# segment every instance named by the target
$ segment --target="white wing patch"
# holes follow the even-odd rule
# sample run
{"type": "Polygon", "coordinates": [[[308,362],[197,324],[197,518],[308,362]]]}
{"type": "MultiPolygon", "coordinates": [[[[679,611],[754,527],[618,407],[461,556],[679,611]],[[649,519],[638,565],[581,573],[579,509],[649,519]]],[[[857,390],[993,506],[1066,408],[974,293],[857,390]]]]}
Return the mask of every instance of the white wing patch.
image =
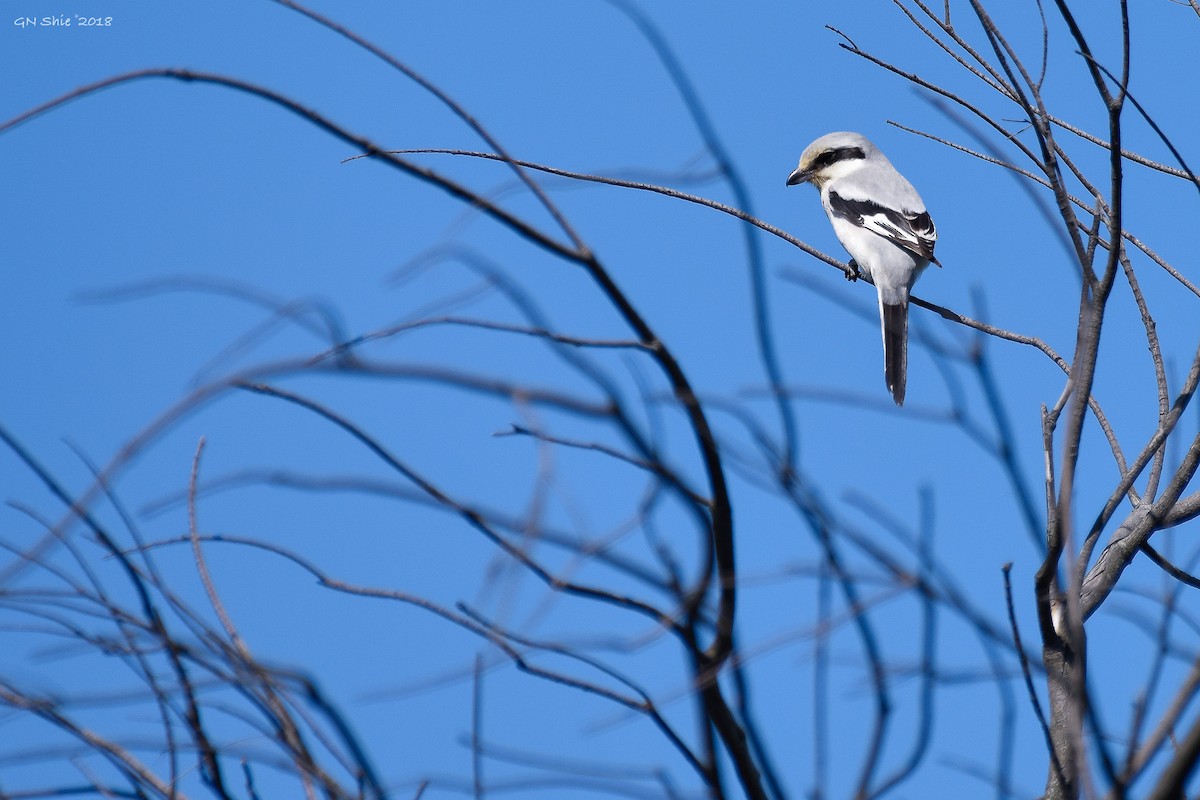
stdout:
{"type": "Polygon", "coordinates": [[[934,253],[937,236],[935,226],[928,212],[897,211],[870,200],[856,200],[843,198],[831,189],[828,194],[830,210],[837,216],[887,239],[915,256],[937,264],[934,253]]]}

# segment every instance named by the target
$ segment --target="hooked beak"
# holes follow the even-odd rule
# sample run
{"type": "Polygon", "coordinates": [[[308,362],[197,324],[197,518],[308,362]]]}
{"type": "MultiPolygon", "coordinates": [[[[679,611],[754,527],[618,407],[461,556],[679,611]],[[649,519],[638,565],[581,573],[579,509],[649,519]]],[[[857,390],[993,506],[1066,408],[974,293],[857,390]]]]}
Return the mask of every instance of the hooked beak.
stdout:
{"type": "Polygon", "coordinates": [[[798,168],[790,174],[785,185],[791,186],[809,182],[813,176],[813,172],[798,168]]]}

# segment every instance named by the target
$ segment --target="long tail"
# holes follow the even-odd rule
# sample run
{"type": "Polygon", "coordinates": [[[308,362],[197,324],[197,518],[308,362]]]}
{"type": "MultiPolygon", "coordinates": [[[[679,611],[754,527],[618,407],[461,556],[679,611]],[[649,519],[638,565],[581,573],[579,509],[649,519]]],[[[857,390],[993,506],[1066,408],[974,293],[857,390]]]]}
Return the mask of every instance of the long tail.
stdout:
{"type": "Polygon", "coordinates": [[[885,365],[885,381],[897,405],[902,407],[905,397],[907,362],[907,343],[908,305],[906,297],[905,302],[898,304],[886,304],[880,301],[880,306],[885,365]]]}

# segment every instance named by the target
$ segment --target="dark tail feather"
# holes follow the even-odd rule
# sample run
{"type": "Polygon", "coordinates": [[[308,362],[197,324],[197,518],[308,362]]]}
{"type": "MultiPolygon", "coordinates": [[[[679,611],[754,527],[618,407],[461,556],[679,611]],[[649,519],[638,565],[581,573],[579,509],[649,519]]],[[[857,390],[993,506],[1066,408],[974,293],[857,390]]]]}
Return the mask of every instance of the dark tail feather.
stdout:
{"type": "Polygon", "coordinates": [[[885,364],[885,381],[897,405],[903,405],[905,396],[907,361],[907,337],[908,307],[907,303],[893,305],[881,304],[881,314],[885,364]]]}

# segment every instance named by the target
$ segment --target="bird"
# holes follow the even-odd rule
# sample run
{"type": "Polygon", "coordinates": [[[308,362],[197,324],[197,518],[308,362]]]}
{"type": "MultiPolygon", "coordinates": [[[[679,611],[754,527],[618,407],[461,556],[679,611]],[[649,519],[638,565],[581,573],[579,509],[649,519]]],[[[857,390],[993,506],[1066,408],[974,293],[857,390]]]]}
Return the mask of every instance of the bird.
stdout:
{"type": "Polygon", "coordinates": [[[820,191],[821,203],[840,242],[852,257],[847,277],[854,281],[864,271],[877,290],[883,342],[886,384],[897,406],[903,406],[906,387],[908,307],[912,287],[930,262],[941,268],[933,253],[937,238],[935,224],[916,190],[873,143],[860,133],[842,131],[823,135],[804,148],[797,168],[787,177],[787,186],[810,183],[820,191]]]}

